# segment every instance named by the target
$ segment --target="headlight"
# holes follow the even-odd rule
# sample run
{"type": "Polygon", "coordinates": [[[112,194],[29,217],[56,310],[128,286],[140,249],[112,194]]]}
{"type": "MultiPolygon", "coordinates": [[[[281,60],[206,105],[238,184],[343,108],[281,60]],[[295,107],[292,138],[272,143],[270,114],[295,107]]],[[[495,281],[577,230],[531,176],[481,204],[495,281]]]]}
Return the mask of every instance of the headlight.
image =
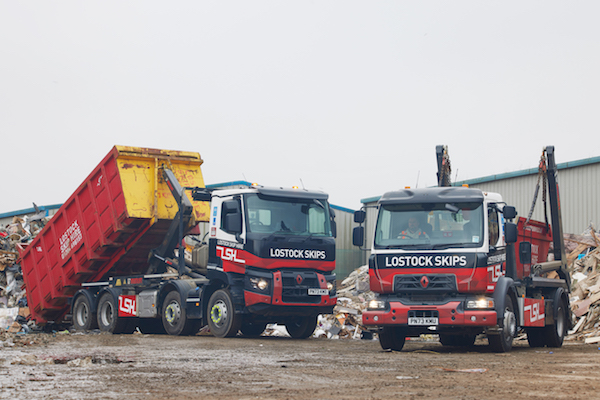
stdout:
{"type": "Polygon", "coordinates": [[[370,300],[368,304],[368,309],[373,309],[378,310],[385,309],[385,307],[386,305],[384,301],[376,300],[370,300]]]}
{"type": "Polygon", "coordinates": [[[494,300],[490,298],[478,298],[480,299],[468,300],[466,303],[466,308],[469,309],[492,309],[495,307],[494,300]]]}
{"type": "Polygon", "coordinates": [[[327,285],[327,290],[331,292],[333,289],[334,291],[335,286],[334,286],[333,282],[329,282],[328,280],[327,285]]]}
{"type": "Polygon", "coordinates": [[[258,290],[263,291],[267,290],[269,286],[269,281],[263,278],[250,278],[250,282],[253,288],[258,290]]]}

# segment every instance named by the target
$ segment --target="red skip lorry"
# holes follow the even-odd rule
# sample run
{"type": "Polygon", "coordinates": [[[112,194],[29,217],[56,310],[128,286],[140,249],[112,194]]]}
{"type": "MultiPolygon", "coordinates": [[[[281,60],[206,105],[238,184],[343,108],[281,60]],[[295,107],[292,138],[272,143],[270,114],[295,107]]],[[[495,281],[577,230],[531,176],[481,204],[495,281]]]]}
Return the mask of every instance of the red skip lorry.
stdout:
{"type": "Polygon", "coordinates": [[[325,192],[296,189],[268,188],[260,186],[212,191],[205,188],[200,168],[203,161],[198,153],[119,146],[115,146],[58,211],[31,243],[20,247],[21,265],[32,318],[40,325],[70,321],[77,330],[99,329],[113,333],[132,333],[138,326],[143,332],[179,335],[196,333],[200,327],[208,325],[212,334],[219,337],[235,336],[239,332],[246,336],[260,336],[268,323],[282,323],[293,338],[308,338],[315,330],[318,313],[332,313],[336,300],[335,277],[335,220],[325,192]]]}
{"type": "MultiPolygon", "coordinates": [[[[363,324],[377,332],[382,349],[401,350],[407,337],[428,333],[438,334],[442,346],[472,346],[478,334],[485,334],[493,352],[508,352],[512,347],[513,339],[520,328],[525,329],[530,347],[560,347],[571,322],[569,300],[570,280],[566,265],[554,147],[548,146],[544,150],[540,164],[540,176],[547,178],[551,217],[551,226],[545,223],[517,217],[515,208],[505,204],[500,195],[471,188],[450,186],[450,165],[446,146],[437,146],[438,188],[408,189],[386,193],[378,200],[375,230],[369,261],[370,289],[378,294],[363,314],[363,324]],[[554,261],[546,261],[551,242],[554,261]]],[[[362,246],[364,242],[364,228],[362,224],[353,231],[353,244],[362,246]]],[[[355,212],[355,221],[361,223],[365,221],[365,210],[355,212]]]]}

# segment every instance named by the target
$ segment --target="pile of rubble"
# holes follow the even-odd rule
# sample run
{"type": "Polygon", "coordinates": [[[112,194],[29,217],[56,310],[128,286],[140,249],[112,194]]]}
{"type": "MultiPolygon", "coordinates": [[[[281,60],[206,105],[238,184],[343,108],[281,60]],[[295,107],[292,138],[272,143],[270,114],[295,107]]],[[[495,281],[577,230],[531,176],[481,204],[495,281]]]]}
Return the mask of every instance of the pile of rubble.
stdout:
{"type": "MultiPolygon", "coordinates": [[[[348,277],[338,284],[337,292],[338,298],[333,314],[323,314],[318,316],[317,326],[312,336],[317,338],[340,339],[370,339],[374,336],[364,328],[362,324],[362,313],[366,308],[369,301],[375,297],[374,293],[370,291],[369,286],[368,266],[365,265],[353,271],[348,277]]],[[[273,324],[269,324],[262,336],[289,336],[283,325],[273,324]]]]}
{"type": "Polygon", "coordinates": [[[28,243],[40,232],[46,220],[40,218],[32,219],[25,219],[14,217],[12,222],[4,227],[0,227],[0,331],[3,329],[12,332],[28,331],[27,319],[29,316],[29,312],[25,295],[26,293],[24,286],[20,265],[17,263],[19,255],[17,245],[21,243],[28,243]]]}
{"type": "Polygon", "coordinates": [[[338,300],[333,315],[322,315],[319,317],[318,324],[313,336],[318,337],[334,339],[342,338],[363,339],[372,339],[372,334],[366,330],[362,324],[362,313],[367,307],[368,302],[374,298],[375,294],[370,290],[369,285],[368,266],[366,265],[355,270],[345,279],[340,283],[337,292],[338,300]]]}
{"type": "Polygon", "coordinates": [[[565,235],[565,243],[569,251],[567,258],[572,279],[571,306],[575,320],[575,326],[569,333],[567,340],[585,341],[585,343],[595,343],[600,342],[600,237],[592,227],[581,235],[565,235]]]}

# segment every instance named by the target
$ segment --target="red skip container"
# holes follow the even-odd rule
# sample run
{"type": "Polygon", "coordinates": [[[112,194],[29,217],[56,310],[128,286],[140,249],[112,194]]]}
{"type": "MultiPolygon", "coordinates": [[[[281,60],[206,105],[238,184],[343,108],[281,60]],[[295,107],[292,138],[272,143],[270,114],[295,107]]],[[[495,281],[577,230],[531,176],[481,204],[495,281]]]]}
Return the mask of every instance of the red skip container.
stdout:
{"type": "MultiPolygon", "coordinates": [[[[168,166],[183,186],[205,187],[200,168],[202,160],[199,153],[119,146],[115,146],[63,205],[29,245],[20,245],[21,266],[26,289],[28,304],[33,319],[39,324],[62,321],[70,306],[69,298],[81,287],[81,283],[100,281],[110,276],[137,274],[145,273],[148,266],[148,257],[150,250],[160,245],[178,209],[177,204],[160,173],[160,166],[168,166]]],[[[194,208],[193,224],[208,220],[209,207],[208,203],[192,201],[194,208]]]]}

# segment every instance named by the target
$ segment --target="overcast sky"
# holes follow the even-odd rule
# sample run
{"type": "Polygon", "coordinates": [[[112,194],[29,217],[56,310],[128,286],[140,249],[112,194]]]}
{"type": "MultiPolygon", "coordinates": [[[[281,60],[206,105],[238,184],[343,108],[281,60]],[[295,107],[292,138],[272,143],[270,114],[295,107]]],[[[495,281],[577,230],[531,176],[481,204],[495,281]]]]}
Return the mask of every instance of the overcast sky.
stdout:
{"type": "Polygon", "coordinates": [[[24,1],[0,0],[0,134],[1,180],[0,213],[31,207],[64,202],[115,144],[199,152],[204,160],[203,173],[206,184],[242,180],[287,187],[297,185],[329,192],[332,204],[358,210],[362,199],[407,186],[435,186],[435,145],[448,144],[455,181],[536,167],[544,145],[555,144],[557,163],[600,156],[600,1],[176,1],[24,1]]]}

